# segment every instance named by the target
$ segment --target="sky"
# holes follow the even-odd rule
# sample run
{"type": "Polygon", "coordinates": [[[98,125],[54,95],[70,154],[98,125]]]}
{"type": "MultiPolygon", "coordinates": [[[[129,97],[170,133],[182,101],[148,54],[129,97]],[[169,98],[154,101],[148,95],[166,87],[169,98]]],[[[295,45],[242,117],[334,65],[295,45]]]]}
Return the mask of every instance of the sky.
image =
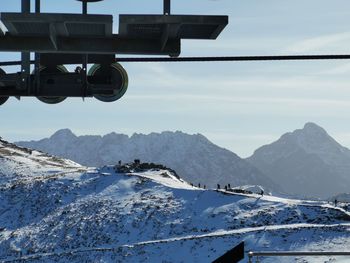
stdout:
{"type": "MultiPolygon", "coordinates": [[[[350,61],[277,61],[269,62],[140,63],[122,63],[129,75],[129,89],[122,99],[113,103],[103,103],[91,98],[84,99],[70,98],[58,105],[47,105],[34,98],[11,99],[0,108],[0,136],[10,141],[39,139],[51,136],[57,129],[68,128],[78,135],[95,134],[103,135],[112,132],[129,134],[180,130],[192,134],[200,133],[215,143],[236,153],[242,157],[248,157],[259,147],[277,140],[282,134],[302,127],[307,122],[314,122],[326,129],[330,135],[343,145],[350,148],[350,61]]],[[[307,54],[350,54],[350,1],[343,0],[172,0],[172,14],[229,15],[229,24],[217,40],[182,40],[182,56],[284,55],[307,54]]],[[[118,33],[118,14],[158,14],[162,12],[162,0],[107,0],[89,5],[89,13],[114,14],[114,32],[118,33]]],[[[42,0],[42,12],[77,13],[81,10],[80,2],[72,0],[42,0]]],[[[20,0],[2,1],[0,12],[19,12],[20,0]]],[[[15,60],[19,58],[18,53],[0,53],[0,61],[15,60]]],[[[5,67],[6,72],[19,71],[17,67],[5,67]]]]}

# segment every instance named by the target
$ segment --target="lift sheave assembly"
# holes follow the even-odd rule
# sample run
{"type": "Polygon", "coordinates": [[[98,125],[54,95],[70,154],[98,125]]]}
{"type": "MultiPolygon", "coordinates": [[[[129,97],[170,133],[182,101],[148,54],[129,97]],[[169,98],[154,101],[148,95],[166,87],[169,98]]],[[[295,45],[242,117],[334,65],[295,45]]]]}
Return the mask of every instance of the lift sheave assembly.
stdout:
{"type": "MultiPolygon", "coordinates": [[[[128,75],[122,66],[116,62],[116,55],[122,54],[143,55],[161,55],[177,57],[181,54],[181,39],[216,39],[228,23],[228,16],[178,15],[170,15],[170,0],[164,0],[164,12],[160,15],[119,15],[119,34],[113,34],[113,15],[88,14],[87,9],[88,2],[98,2],[103,0],[82,0],[82,14],[40,13],[40,0],[35,0],[35,13],[30,13],[30,0],[22,0],[22,11],[18,13],[0,13],[0,20],[3,25],[0,29],[0,52],[21,52],[21,71],[17,73],[6,74],[4,70],[0,68],[0,105],[6,102],[9,97],[36,97],[45,103],[54,104],[61,102],[68,97],[93,97],[104,102],[112,102],[121,98],[126,92],[128,85],[128,75]],[[68,72],[65,65],[80,65],[72,72],[68,72]],[[35,53],[35,59],[31,61],[31,53],[35,53]],[[88,71],[88,63],[93,65],[88,71]]],[[[0,62],[0,65],[12,65],[17,63],[5,62],[0,62]]]]}

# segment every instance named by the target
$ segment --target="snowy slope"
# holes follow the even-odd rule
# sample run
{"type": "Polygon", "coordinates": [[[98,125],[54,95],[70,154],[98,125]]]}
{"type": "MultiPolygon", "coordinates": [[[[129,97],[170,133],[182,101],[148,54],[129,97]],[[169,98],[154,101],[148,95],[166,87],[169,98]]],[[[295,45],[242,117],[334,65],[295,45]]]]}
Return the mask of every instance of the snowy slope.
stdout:
{"type": "Polygon", "coordinates": [[[48,155],[44,153],[37,151],[19,147],[5,141],[0,138],[0,183],[3,184],[12,180],[17,181],[19,178],[23,180],[39,176],[50,176],[50,174],[65,173],[80,170],[85,170],[82,166],[72,161],[48,155]]]}
{"type": "Polygon", "coordinates": [[[255,166],[270,177],[273,181],[282,186],[285,192],[303,197],[321,198],[326,199],[337,194],[347,192],[350,184],[350,150],[342,146],[331,137],[327,133],[324,129],[313,123],[306,123],[303,129],[298,129],[293,132],[284,134],[280,139],[273,143],[257,149],[251,157],[247,159],[251,164],[255,166]]]}
{"type": "Polygon", "coordinates": [[[190,135],[180,132],[174,132],[152,133],[148,135],[136,134],[130,137],[120,134],[113,133],[103,136],[75,136],[68,128],[57,132],[49,138],[38,141],[24,142],[18,142],[17,144],[23,146],[28,147],[73,160],[83,165],[94,166],[98,167],[107,164],[111,165],[115,164],[120,160],[124,162],[130,162],[136,159],[140,159],[145,162],[151,162],[163,164],[177,171],[180,176],[186,180],[196,185],[200,183],[209,187],[216,187],[218,183],[223,186],[227,184],[236,185],[254,184],[261,185],[268,189],[278,191],[279,187],[274,183],[265,175],[246,161],[229,151],[215,145],[202,135],[198,134],[194,135],[190,135]]]}
{"type": "MultiPolygon", "coordinates": [[[[193,187],[167,170],[150,170],[125,174],[116,173],[113,167],[93,168],[81,170],[73,165],[60,165],[56,174],[44,163],[34,176],[28,176],[25,181],[21,176],[11,176],[11,170],[7,170],[1,176],[12,180],[0,183],[0,262],[11,262],[16,259],[21,259],[27,262],[210,262],[241,241],[246,241],[246,250],[296,250],[315,249],[344,250],[350,248],[349,232],[350,228],[350,213],[345,210],[349,207],[334,207],[327,202],[304,201],[280,198],[269,196],[234,194],[223,191],[205,190],[193,187]]],[[[50,157],[34,157],[40,163],[50,157]]],[[[26,156],[27,163],[33,157],[26,156]]]]}

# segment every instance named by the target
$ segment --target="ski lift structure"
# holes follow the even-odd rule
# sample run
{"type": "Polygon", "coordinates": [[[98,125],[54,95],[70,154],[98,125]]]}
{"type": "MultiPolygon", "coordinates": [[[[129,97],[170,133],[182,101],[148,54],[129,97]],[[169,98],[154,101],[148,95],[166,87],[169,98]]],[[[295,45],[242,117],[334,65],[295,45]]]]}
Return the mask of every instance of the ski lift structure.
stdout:
{"type": "Polygon", "coordinates": [[[21,62],[0,62],[1,66],[12,65],[20,65],[20,72],[7,74],[0,67],[0,105],[4,104],[10,97],[37,97],[40,101],[50,104],[57,104],[69,97],[93,97],[104,102],[112,102],[121,98],[126,92],[128,85],[128,75],[124,68],[116,61],[116,56],[123,54],[140,55],[161,55],[176,58],[181,54],[181,39],[216,39],[228,23],[228,16],[186,15],[171,15],[170,0],[163,0],[163,14],[157,15],[119,15],[119,34],[113,34],[113,15],[88,14],[88,4],[104,0],[79,0],[82,4],[82,14],[41,13],[41,0],[35,0],[35,12],[31,13],[31,0],[21,0],[21,13],[0,13],[0,21],[3,25],[0,29],[0,52],[21,52],[21,62]],[[67,70],[65,65],[79,65],[72,73],[67,70]],[[94,65],[88,70],[89,63],[94,65]],[[34,52],[34,60],[30,59],[34,52]]]}

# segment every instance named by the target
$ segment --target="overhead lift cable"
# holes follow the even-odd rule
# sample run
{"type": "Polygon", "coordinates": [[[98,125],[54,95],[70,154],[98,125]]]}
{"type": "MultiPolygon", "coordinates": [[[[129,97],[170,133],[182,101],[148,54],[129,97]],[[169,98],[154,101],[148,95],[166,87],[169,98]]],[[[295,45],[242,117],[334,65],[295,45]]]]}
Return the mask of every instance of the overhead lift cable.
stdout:
{"type": "MultiPolygon", "coordinates": [[[[350,55],[346,54],[340,54],[336,55],[287,55],[265,56],[229,56],[195,57],[120,57],[115,59],[116,62],[221,62],[257,61],[287,61],[310,60],[346,60],[350,59],[350,55]]],[[[6,62],[0,62],[0,66],[11,66],[20,65],[22,61],[10,61],[6,62]]],[[[32,65],[35,61],[31,61],[32,65]]]]}
{"type": "Polygon", "coordinates": [[[282,60],[280,61],[293,60],[341,60],[350,59],[350,55],[279,55],[275,56],[224,56],[202,57],[177,57],[171,58],[173,57],[168,58],[154,57],[140,57],[136,58],[130,57],[120,58],[116,58],[116,61],[121,62],[219,62],[242,61],[277,61],[282,60]]]}

